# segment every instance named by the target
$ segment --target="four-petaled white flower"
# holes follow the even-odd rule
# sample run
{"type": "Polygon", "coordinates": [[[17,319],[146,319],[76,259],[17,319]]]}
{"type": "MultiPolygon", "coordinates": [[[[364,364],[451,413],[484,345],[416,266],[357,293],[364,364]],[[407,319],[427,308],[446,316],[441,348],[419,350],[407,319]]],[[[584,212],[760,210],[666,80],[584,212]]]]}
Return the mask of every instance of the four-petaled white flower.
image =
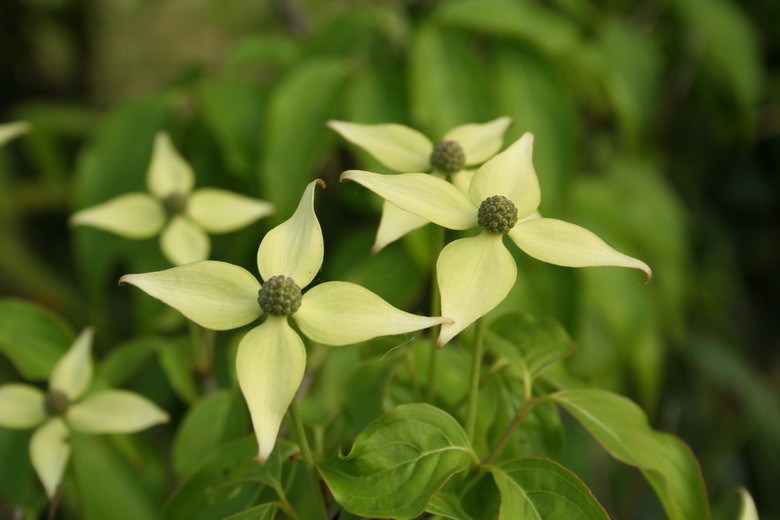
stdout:
{"type": "Polygon", "coordinates": [[[503,244],[503,234],[507,234],[517,246],[531,256],[545,262],[568,267],[618,266],[642,269],[650,279],[651,270],[645,263],[616,251],[591,232],[579,226],[555,219],[543,218],[536,212],[541,199],[539,184],[532,162],[533,135],[527,132],[511,146],[488,161],[475,172],[465,193],[448,182],[431,175],[420,173],[384,175],[357,170],[345,171],[340,179],[356,181],[396,206],[449,229],[464,230],[480,225],[484,229],[479,235],[453,241],[443,249],[438,259],[436,269],[441,298],[442,314],[452,318],[455,323],[442,325],[437,345],[442,346],[470,324],[499,304],[511,290],[516,278],[515,260],[503,244]]]}
{"type": "Polygon", "coordinates": [[[160,243],[163,253],[172,264],[179,265],[208,258],[210,251],[210,241],[206,232],[218,234],[235,231],[273,212],[273,204],[220,189],[204,188],[193,191],[195,177],[191,167],[176,151],[167,134],[159,132],[156,137],[151,161],[147,174],[147,186],[150,193],[134,192],[119,196],[104,203],[79,211],[71,217],[71,224],[95,227],[129,238],[142,239],[154,236],[161,232],[160,243]]]}
{"type": "Polygon", "coordinates": [[[60,482],[70,454],[68,435],[69,429],[88,434],[131,433],[168,421],[168,415],[149,400],[135,393],[123,390],[99,390],[85,395],[92,380],[92,368],[91,349],[93,334],[91,329],[85,329],[67,352],[58,360],[51,373],[48,393],[30,385],[14,383],[0,386],[0,426],[16,429],[37,428],[30,441],[30,455],[33,466],[49,497],[53,496],[60,482]]]}
{"type": "Polygon", "coordinates": [[[328,345],[343,345],[361,342],[375,337],[410,332],[452,321],[447,318],[417,316],[397,309],[367,289],[348,282],[325,282],[302,294],[301,289],[309,285],[321,267],[324,249],[322,232],[314,210],[314,194],[318,180],[308,185],[293,216],[266,234],[257,251],[257,265],[263,284],[245,269],[228,263],[213,261],[196,262],[162,271],[122,276],[120,283],[129,283],[178,310],[188,318],[204,327],[216,330],[234,329],[248,324],[267,314],[266,319],[243,337],[238,348],[236,367],[240,387],[248,404],[258,443],[258,461],[265,461],[273,449],[281,421],[302,380],[306,363],[306,353],[302,339],[289,325],[287,317],[292,317],[302,332],[313,341],[328,345]]]}
{"type": "MultiPolygon", "coordinates": [[[[386,167],[401,173],[430,171],[439,176],[448,176],[452,183],[466,192],[474,170],[466,168],[483,163],[497,153],[502,146],[505,132],[512,122],[509,117],[501,117],[483,124],[467,124],[458,126],[448,131],[436,145],[427,137],[416,130],[400,124],[363,124],[340,121],[329,121],[327,125],[347,140],[365,150],[386,167]]],[[[385,200],[372,252],[376,253],[389,244],[429,222],[424,216],[410,213],[385,200]]]]}

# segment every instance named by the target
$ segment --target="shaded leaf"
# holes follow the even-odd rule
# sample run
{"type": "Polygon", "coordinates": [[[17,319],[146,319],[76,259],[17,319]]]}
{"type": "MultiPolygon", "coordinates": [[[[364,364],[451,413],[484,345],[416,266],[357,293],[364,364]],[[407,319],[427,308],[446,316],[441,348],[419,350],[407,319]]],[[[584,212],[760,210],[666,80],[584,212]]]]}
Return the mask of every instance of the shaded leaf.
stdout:
{"type": "Polygon", "coordinates": [[[9,358],[21,375],[26,379],[39,381],[47,379],[54,365],[70,346],[74,338],[70,328],[60,319],[46,310],[34,304],[21,300],[3,298],[0,302],[0,351],[9,358]]]}
{"type": "Polygon", "coordinates": [[[508,520],[559,518],[608,519],[606,512],[587,487],[574,473],[552,460],[540,458],[525,458],[513,460],[499,466],[494,466],[490,469],[501,493],[501,505],[500,520],[508,520]]]}

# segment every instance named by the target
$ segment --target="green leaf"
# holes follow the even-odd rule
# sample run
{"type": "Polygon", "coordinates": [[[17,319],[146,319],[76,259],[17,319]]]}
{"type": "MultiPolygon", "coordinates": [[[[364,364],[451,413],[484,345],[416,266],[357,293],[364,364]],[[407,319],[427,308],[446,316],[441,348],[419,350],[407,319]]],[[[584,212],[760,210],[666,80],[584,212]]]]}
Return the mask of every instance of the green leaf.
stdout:
{"type": "Polygon", "coordinates": [[[156,338],[137,338],[113,347],[98,367],[95,376],[95,380],[100,382],[107,388],[113,388],[125,385],[149,360],[160,346],[160,341],[156,338]]]}
{"type": "Polygon", "coordinates": [[[530,43],[552,55],[566,54],[580,43],[581,38],[576,27],[571,21],[552,10],[537,3],[529,2],[518,2],[511,0],[459,0],[442,3],[435,15],[436,21],[486,33],[494,36],[511,38],[530,43]]]}
{"type": "Polygon", "coordinates": [[[105,437],[71,433],[70,440],[73,447],[73,465],[77,481],[81,484],[77,488],[83,508],[85,520],[96,520],[110,518],[118,520],[146,518],[156,518],[160,508],[159,497],[154,497],[146,480],[147,475],[143,468],[132,465],[107,442],[105,437]]]}
{"type": "Polygon", "coordinates": [[[223,390],[203,397],[192,405],[177,432],[173,444],[172,462],[174,470],[179,478],[183,479],[192,473],[209,454],[227,441],[240,437],[246,432],[247,426],[246,408],[244,402],[233,392],[223,390]]]}
{"type": "Polygon", "coordinates": [[[220,520],[254,506],[263,493],[262,476],[278,470],[281,463],[278,449],[274,451],[265,465],[258,464],[252,460],[258,450],[254,434],[229,443],[210,454],[202,463],[181,485],[170,497],[163,508],[161,518],[173,520],[220,520]]]}
{"type": "Polygon", "coordinates": [[[178,396],[184,401],[190,404],[197,398],[198,390],[193,372],[194,368],[192,349],[190,342],[185,338],[181,338],[177,341],[166,341],[157,351],[160,363],[168,379],[169,383],[178,396]]]}
{"type": "Polygon", "coordinates": [[[444,31],[433,25],[429,24],[419,28],[412,42],[410,69],[410,85],[411,108],[414,119],[431,138],[437,139],[456,125],[468,123],[480,123],[488,120],[494,115],[489,109],[486,93],[485,72],[482,63],[468,40],[453,32],[444,31]]]}
{"type": "Polygon", "coordinates": [[[500,520],[515,520],[555,518],[575,518],[589,520],[609,518],[601,505],[582,481],[571,471],[554,461],[542,458],[525,458],[513,460],[499,466],[494,466],[490,468],[501,494],[500,520]]]}
{"type": "Polygon", "coordinates": [[[560,323],[551,319],[538,318],[528,313],[515,311],[505,314],[491,322],[486,331],[489,344],[510,362],[511,372],[526,381],[527,388],[531,387],[533,380],[545,372],[572,352],[574,347],[571,339],[560,323]]]}
{"type": "Polygon", "coordinates": [[[507,132],[506,140],[509,144],[526,132],[533,132],[535,136],[533,160],[544,196],[542,200],[541,211],[557,213],[568,180],[576,168],[577,146],[580,129],[575,98],[570,84],[566,82],[556,64],[551,60],[530,49],[519,45],[499,44],[496,49],[495,60],[491,73],[495,79],[491,93],[501,114],[514,118],[514,124],[507,132]]]}
{"type": "Polygon", "coordinates": [[[0,304],[0,351],[9,358],[21,375],[28,380],[42,381],[47,379],[55,363],[72,344],[74,337],[69,327],[58,317],[36,305],[22,300],[10,299],[1,299],[0,304]]]}
{"type": "Polygon", "coordinates": [[[225,518],[225,520],[273,520],[278,509],[277,503],[266,503],[246,510],[231,516],[225,518]]]}
{"type": "Polygon", "coordinates": [[[639,468],[655,490],[667,513],[672,520],[687,520],[710,519],[710,514],[706,492],[698,463],[687,445],[674,435],[652,431],[643,411],[627,398],[601,390],[570,390],[551,395],[550,398],[571,413],[612,456],[621,461],[639,468]]]}
{"type": "Polygon", "coordinates": [[[763,87],[764,80],[759,47],[756,38],[757,33],[751,24],[749,19],[737,3],[727,0],[675,0],[672,4],[687,25],[686,34],[695,39],[695,44],[703,48],[705,63],[709,71],[732,89],[741,109],[749,116],[757,104],[763,87]]]}
{"type": "Polygon", "coordinates": [[[202,84],[200,92],[201,104],[205,121],[214,133],[220,146],[222,153],[231,172],[248,178],[253,172],[258,159],[257,148],[258,139],[262,138],[261,127],[266,101],[266,94],[263,87],[242,81],[232,80],[212,80],[202,84]]]}
{"type": "Polygon", "coordinates": [[[454,493],[442,491],[435,493],[427,505],[425,511],[445,518],[449,518],[455,520],[472,520],[472,518],[463,508],[457,496],[454,493]]]}
{"type": "Polygon", "coordinates": [[[431,497],[454,474],[465,469],[475,456],[470,447],[464,431],[455,419],[442,410],[427,404],[406,404],[395,408],[369,425],[357,438],[349,455],[336,457],[320,464],[320,471],[338,503],[354,514],[371,517],[409,519],[422,513],[431,497]]]}
{"type": "Polygon", "coordinates": [[[269,113],[266,129],[260,177],[260,183],[265,189],[266,197],[277,205],[276,219],[286,219],[294,210],[306,185],[314,178],[319,156],[328,139],[334,139],[333,133],[324,126],[329,118],[338,99],[347,73],[346,62],[336,59],[314,59],[301,64],[279,83],[271,94],[269,113]]]}

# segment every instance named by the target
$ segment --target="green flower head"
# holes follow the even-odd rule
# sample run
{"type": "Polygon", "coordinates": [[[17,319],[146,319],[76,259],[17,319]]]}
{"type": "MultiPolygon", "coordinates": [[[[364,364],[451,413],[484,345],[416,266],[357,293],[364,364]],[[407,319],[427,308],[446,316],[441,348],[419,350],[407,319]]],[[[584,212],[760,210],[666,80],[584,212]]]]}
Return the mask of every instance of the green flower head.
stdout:
{"type": "Polygon", "coordinates": [[[99,390],[88,393],[93,371],[91,352],[93,333],[91,329],[85,329],[71,347],[58,361],[51,372],[48,392],[43,392],[39,388],[25,384],[9,384],[0,386],[0,426],[16,429],[37,428],[30,441],[30,455],[33,466],[49,497],[53,496],[60,482],[70,455],[69,430],[88,434],[131,433],[168,421],[168,414],[140,395],[125,390],[99,390]]]}
{"type": "Polygon", "coordinates": [[[465,192],[440,178],[420,173],[385,175],[356,170],[344,172],[340,179],[354,181],[375,192],[393,205],[447,228],[455,230],[465,230],[481,225],[483,230],[479,235],[454,241],[443,249],[438,259],[436,269],[441,298],[442,313],[452,318],[455,323],[442,325],[438,343],[441,347],[470,324],[499,304],[510,291],[516,279],[516,263],[503,242],[504,233],[522,250],[535,258],[553,264],[570,267],[603,266],[619,266],[640,269],[650,278],[651,270],[645,263],[616,251],[588,230],[567,222],[542,217],[537,211],[541,198],[539,183],[532,162],[533,135],[527,132],[511,146],[488,161],[475,172],[465,192]]]}
{"type": "Polygon", "coordinates": [[[273,212],[273,206],[269,203],[220,189],[204,188],[193,190],[195,177],[191,167],[177,152],[167,134],[159,132],[156,137],[151,161],[147,173],[147,185],[149,193],[135,192],[119,196],[104,203],[77,212],[71,218],[71,225],[85,225],[112,232],[127,238],[144,239],[160,234],[160,247],[167,259],[174,265],[180,265],[194,261],[207,259],[210,253],[210,241],[207,232],[217,234],[235,231],[273,212]]]}
{"type": "Polygon", "coordinates": [[[265,320],[247,333],[240,342],[236,362],[236,369],[241,389],[249,408],[258,443],[258,461],[264,462],[273,450],[281,421],[302,380],[306,362],[306,353],[302,339],[288,324],[291,317],[310,340],[327,345],[343,345],[361,342],[375,337],[415,331],[451,321],[447,318],[418,316],[401,311],[363,287],[347,282],[328,282],[317,285],[301,295],[301,289],[309,285],[322,265],[324,249],[322,232],[314,210],[315,187],[323,181],[316,180],[308,185],[293,216],[269,232],[260,243],[257,255],[257,267],[264,284],[243,268],[222,262],[212,261],[196,262],[159,272],[125,275],[119,282],[131,284],[178,310],[188,318],[204,327],[217,330],[230,330],[252,323],[265,314],[265,320]]]}

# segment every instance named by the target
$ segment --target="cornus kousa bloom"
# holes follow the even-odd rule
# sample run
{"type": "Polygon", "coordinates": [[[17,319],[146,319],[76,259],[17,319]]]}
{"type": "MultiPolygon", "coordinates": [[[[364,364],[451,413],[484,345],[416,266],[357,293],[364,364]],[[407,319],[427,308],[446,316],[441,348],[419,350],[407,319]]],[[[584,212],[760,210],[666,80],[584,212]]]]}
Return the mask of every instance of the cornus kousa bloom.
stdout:
{"type": "Polygon", "coordinates": [[[259,447],[258,462],[265,462],[273,449],[281,421],[301,382],[306,364],[306,353],[302,339],[289,325],[288,318],[293,318],[302,332],[313,341],[328,345],[345,345],[364,341],[375,337],[410,332],[451,321],[446,318],[418,316],[401,311],[366,289],[348,282],[325,282],[302,294],[302,289],[311,283],[323,260],[323,236],[313,207],[315,187],[323,181],[317,180],[308,185],[297,209],[290,219],[273,229],[263,239],[257,252],[257,265],[263,284],[243,268],[218,261],[197,262],[159,272],[123,276],[119,282],[132,284],[178,310],[188,318],[204,327],[219,330],[234,329],[250,323],[265,315],[265,320],[246,334],[239,344],[236,362],[236,369],[241,389],[249,408],[259,447]]]}
{"type": "Polygon", "coordinates": [[[0,426],[16,429],[37,428],[31,439],[30,454],[33,466],[49,497],[53,496],[60,482],[70,454],[69,429],[88,434],[131,433],[168,421],[168,415],[149,400],[137,394],[122,390],[99,390],[86,394],[92,379],[92,367],[91,350],[93,335],[92,329],[85,329],[71,347],[54,366],[49,381],[49,389],[45,392],[28,384],[9,384],[0,386],[0,426]]]}
{"type": "Polygon", "coordinates": [[[534,258],[557,265],[572,267],[601,266],[621,266],[643,270],[649,279],[652,271],[645,263],[614,250],[594,234],[584,228],[559,220],[541,217],[536,211],[541,199],[539,184],[532,162],[533,134],[527,133],[507,149],[489,160],[475,172],[465,193],[449,183],[430,175],[417,173],[383,175],[357,170],[344,172],[340,179],[354,181],[373,191],[392,204],[449,229],[464,230],[479,226],[483,229],[479,235],[454,241],[443,249],[437,261],[437,280],[440,288],[442,314],[452,318],[454,323],[442,325],[437,345],[442,346],[470,324],[491,310],[505,298],[516,280],[516,266],[513,257],[504,245],[503,236],[507,235],[522,250],[534,258]]]}
{"type": "MultiPolygon", "coordinates": [[[[445,134],[443,138],[435,144],[423,134],[411,128],[397,124],[376,124],[372,125],[335,121],[328,122],[328,126],[336,131],[347,140],[365,150],[386,167],[399,172],[432,172],[439,177],[447,177],[458,187],[467,192],[473,170],[467,168],[482,163],[497,153],[503,144],[504,133],[512,121],[507,116],[482,124],[468,124],[455,127],[445,134]]],[[[428,223],[429,219],[406,211],[386,201],[383,206],[382,215],[372,251],[375,253],[407,233],[428,223]]]]}
{"type": "Polygon", "coordinates": [[[147,186],[150,193],[135,192],[123,195],[96,206],[79,211],[71,217],[71,224],[91,226],[112,232],[127,238],[141,239],[153,237],[161,232],[160,245],[165,256],[174,266],[209,258],[210,242],[207,232],[216,234],[235,231],[273,212],[273,204],[220,189],[204,188],[193,191],[194,175],[190,166],[176,151],[167,134],[158,132],[147,176],[147,186]]]}

